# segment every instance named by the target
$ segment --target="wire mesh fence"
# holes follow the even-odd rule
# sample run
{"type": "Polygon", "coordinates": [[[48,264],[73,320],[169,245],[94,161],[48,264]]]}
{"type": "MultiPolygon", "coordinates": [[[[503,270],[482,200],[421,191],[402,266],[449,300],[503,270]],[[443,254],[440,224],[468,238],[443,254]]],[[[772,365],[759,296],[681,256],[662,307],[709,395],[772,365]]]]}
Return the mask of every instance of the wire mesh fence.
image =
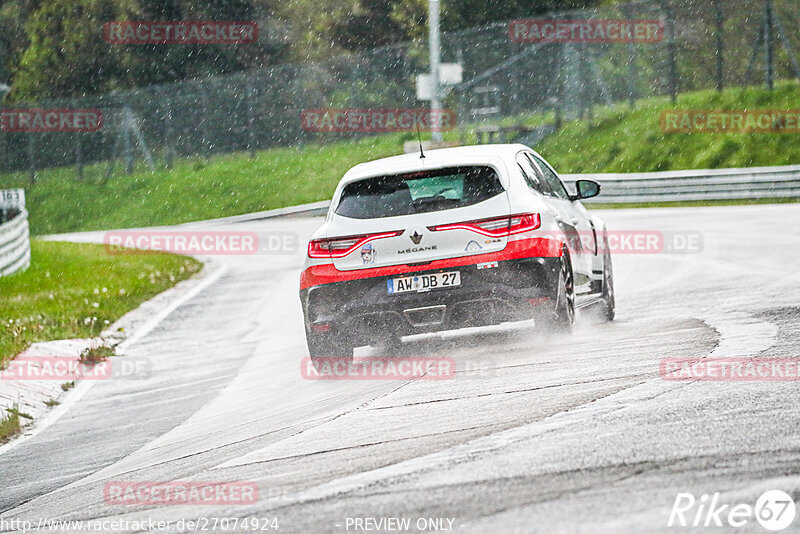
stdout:
{"type": "MultiPolygon", "coordinates": [[[[548,114],[567,119],[590,113],[595,106],[698,90],[771,83],[779,79],[800,78],[800,3],[795,0],[650,0],[532,17],[550,20],[652,20],[660,23],[664,33],[654,42],[636,43],[600,42],[519,42],[513,39],[507,22],[442,35],[442,61],[463,66],[463,82],[449,87],[443,104],[456,112],[457,119],[466,134],[480,124],[548,114]]],[[[143,163],[153,167],[169,167],[176,157],[247,151],[360,137],[364,132],[331,134],[302,128],[301,113],[309,108],[422,108],[428,103],[417,99],[415,77],[428,71],[427,42],[419,40],[317,62],[280,65],[238,74],[144,88],[85,98],[21,104],[15,107],[99,109],[103,116],[102,128],[94,132],[0,132],[0,172],[29,170],[33,180],[36,169],[75,164],[78,179],[85,163],[107,162],[107,176],[143,163]]]]}

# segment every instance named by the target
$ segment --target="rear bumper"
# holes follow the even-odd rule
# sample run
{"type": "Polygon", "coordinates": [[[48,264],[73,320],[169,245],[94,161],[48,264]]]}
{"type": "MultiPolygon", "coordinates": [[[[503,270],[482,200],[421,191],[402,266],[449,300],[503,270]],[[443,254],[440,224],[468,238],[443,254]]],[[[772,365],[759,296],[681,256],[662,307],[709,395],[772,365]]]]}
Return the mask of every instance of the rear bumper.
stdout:
{"type": "Polygon", "coordinates": [[[490,268],[478,268],[478,263],[433,269],[423,269],[415,272],[342,281],[304,288],[300,291],[307,331],[343,332],[356,344],[374,344],[396,335],[405,335],[473,326],[480,326],[532,318],[538,309],[551,303],[555,296],[561,259],[557,257],[531,257],[494,262],[490,268]],[[417,293],[387,294],[387,280],[399,276],[457,271],[461,272],[461,287],[447,289],[438,289],[417,293]]]}

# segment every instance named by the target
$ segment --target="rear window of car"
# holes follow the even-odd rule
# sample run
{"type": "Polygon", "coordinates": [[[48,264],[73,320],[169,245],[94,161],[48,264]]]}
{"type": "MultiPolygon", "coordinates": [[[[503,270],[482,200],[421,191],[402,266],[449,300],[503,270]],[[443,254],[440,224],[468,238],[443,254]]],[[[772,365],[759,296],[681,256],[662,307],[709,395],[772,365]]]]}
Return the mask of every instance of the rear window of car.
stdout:
{"type": "Polygon", "coordinates": [[[465,166],[428,171],[373,177],[350,183],[345,186],[335,213],[349,218],[364,219],[389,217],[439,211],[473,205],[494,197],[505,192],[495,170],[487,166],[465,166]]]}

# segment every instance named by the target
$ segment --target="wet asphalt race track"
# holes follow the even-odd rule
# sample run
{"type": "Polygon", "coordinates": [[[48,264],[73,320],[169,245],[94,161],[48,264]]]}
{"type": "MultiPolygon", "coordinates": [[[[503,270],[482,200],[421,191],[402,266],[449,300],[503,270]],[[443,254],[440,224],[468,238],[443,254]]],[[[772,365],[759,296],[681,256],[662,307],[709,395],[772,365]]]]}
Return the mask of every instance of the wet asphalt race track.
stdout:
{"type": "MultiPolygon", "coordinates": [[[[694,253],[622,254],[614,256],[619,318],[609,325],[582,321],[570,337],[534,335],[530,324],[407,340],[403,354],[454,357],[458,368],[453,380],[317,381],[302,378],[300,360],[307,355],[297,288],[304,247],[292,255],[214,257],[215,280],[126,350],[126,356],[147,359],[149,373],[99,382],[65,397],[66,413],[36,435],[0,453],[0,509],[8,531],[11,519],[87,519],[168,520],[231,517],[277,519],[280,532],[296,532],[401,531],[389,518],[409,518],[408,531],[501,532],[729,532],[731,527],[683,528],[666,526],[677,493],[720,494],[719,503],[752,505],[765,490],[780,489],[800,498],[800,389],[797,382],[727,382],[669,381],[659,378],[659,360],[668,357],[797,357],[800,335],[800,204],[602,211],[610,229],[702,232],[703,249],[694,253]],[[260,499],[248,505],[115,505],[104,502],[104,486],[111,481],[255,481],[260,499]]],[[[305,239],[320,220],[296,218],[208,227],[260,232],[293,231],[305,239]]],[[[735,532],[768,532],[753,519],[735,532]]],[[[800,532],[799,518],[784,532],[800,532]]]]}

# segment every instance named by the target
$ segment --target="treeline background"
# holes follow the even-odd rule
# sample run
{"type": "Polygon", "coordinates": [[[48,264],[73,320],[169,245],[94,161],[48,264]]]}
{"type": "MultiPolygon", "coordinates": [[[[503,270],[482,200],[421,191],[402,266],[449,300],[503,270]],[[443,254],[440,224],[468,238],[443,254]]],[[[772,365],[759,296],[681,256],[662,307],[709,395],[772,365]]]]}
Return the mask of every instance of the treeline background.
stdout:
{"type": "MultiPolygon", "coordinates": [[[[428,0],[0,0],[0,82],[13,87],[3,103],[86,96],[123,89],[238,72],[283,63],[325,59],[345,53],[425,37],[427,33],[428,0]],[[259,43],[241,46],[209,45],[110,45],[103,40],[102,23],[114,20],[256,20],[259,26],[259,43]]],[[[441,0],[442,31],[479,26],[494,21],[533,16],[547,12],[609,3],[601,0],[441,0]]]]}

